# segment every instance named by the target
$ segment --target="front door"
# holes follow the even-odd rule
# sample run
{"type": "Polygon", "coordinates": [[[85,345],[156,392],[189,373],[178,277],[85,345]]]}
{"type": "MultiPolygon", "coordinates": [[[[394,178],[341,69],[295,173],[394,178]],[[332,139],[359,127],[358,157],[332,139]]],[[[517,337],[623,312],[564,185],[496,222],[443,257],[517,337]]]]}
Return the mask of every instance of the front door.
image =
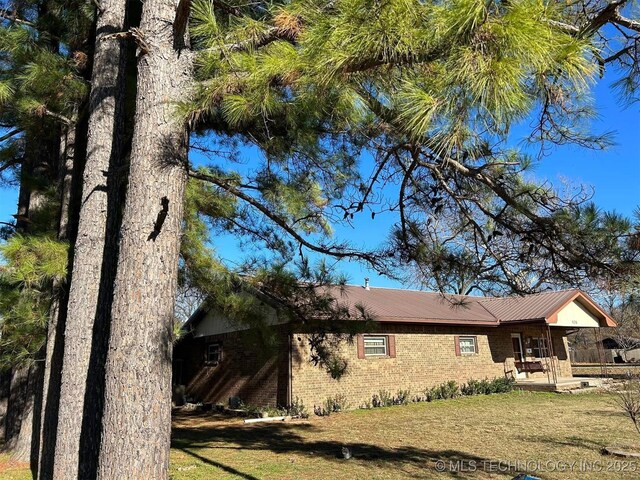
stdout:
{"type": "MultiPolygon", "coordinates": [[[[514,360],[517,364],[517,362],[523,362],[524,358],[521,338],[521,334],[511,334],[512,343],[514,355],[514,360]]],[[[515,367],[515,379],[521,379],[526,378],[526,372],[521,372],[515,367]]]]}

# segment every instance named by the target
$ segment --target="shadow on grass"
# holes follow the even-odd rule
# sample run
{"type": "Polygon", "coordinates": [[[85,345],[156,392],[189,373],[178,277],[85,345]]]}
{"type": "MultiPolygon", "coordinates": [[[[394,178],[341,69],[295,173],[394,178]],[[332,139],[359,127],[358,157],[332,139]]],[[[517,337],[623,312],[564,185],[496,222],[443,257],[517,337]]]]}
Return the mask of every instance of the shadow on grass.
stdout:
{"type": "Polygon", "coordinates": [[[576,436],[562,437],[561,438],[542,435],[528,435],[526,436],[519,436],[518,439],[524,442],[534,442],[555,445],[559,447],[565,447],[565,446],[582,448],[591,451],[600,452],[605,445],[605,443],[582,438],[576,436]]]}
{"type": "MultiPolygon", "coordinates": [[[[345,462],[342,451],[343,447],[348,447],[352,454],[352,459],[348,462],[372,462],[378,467],[384,467],[401,469],[408,466],[433,471],[458,478],[465,478],[465,474],[472,476],[477,471],[484,471],[494,467],[497,461],[456,450],[434,450],[405,446],[393,448],[372,443],[352,442],[341,442],[326,440],[311,440],[305,434],[316,428],[311,424],[299,424],[276,423],[256,425],[222,423],[214,425],[188,427],[180,426],[173,429],[172,447],[180,450],[203,462],[249,480],[256,478],[215,461],[215,449],[226,450],[268,451],[278,454],[288,453],[308,455],[314,458],[321,457],[329,461],[345,462]],[[197,452],[202,449],[213,451],[210,459],[197,452]]],[[[508,466],[499,473],[515,475],[520,472],[508,466]]],[[[425,431],[425,435],[436,434],[425,431]]]]}
{"type": "Polygon", "coordinates": [[[180,450],[184,452],[196,459],[208,465],[213,466],[226,472],[237,476],[243,479],[248,480],[260,480],[259,478],[246,473],[240,471],[234,468],[211,459],[198,454],[198,453],[185,449],[180,450]]]}
{"type": "Polygon", "coordinates": [[[623,418],[627,419],[628,417],[626,413],[622,409],[616,405],[612,405],[620,409],[616,411],[612,410],[590,410],[588,415],[593,415],[610,418],[613,417],[623,418]]]}

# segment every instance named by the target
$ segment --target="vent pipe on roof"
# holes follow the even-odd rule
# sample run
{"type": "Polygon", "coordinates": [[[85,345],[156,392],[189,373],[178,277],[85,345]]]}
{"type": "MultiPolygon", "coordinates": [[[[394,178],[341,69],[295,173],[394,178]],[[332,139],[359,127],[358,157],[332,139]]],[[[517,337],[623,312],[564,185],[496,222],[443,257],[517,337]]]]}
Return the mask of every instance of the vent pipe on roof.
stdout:
{"type": "Polygon", "coordinates": [[[365,290],[369,291],[370,289],[369,282],[369,278],[367,277],[365,277],[364,282],[365,282],[364,285],[365,290]]]}

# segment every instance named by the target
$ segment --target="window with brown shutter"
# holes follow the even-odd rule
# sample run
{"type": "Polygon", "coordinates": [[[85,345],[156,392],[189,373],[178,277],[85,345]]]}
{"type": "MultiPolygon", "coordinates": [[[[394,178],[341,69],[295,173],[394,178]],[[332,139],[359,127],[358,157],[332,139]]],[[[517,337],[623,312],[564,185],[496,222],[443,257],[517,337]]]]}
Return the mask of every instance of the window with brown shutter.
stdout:
{"type": "Polygon", "coordinates": [[[396,354],[395,337],[394,335],[357,335],[357,348],[358,358],[362,359],[369,357],[384,357],[395,358],[396,354]]]}
{"type": "Polygon", "coordinates": [[[395,358],[396,356],[396,352],[395,335],[388,335],[387,340],[388,338],[388,353],[390,358],[395,358]]]}
{"type": "Polygon", "coordinates": [[[363,359],[365,358],[364,347],[364,338],[362,334],[358,334],[356,339],[357,341],[357,354],[359,359],[363,359]]]}

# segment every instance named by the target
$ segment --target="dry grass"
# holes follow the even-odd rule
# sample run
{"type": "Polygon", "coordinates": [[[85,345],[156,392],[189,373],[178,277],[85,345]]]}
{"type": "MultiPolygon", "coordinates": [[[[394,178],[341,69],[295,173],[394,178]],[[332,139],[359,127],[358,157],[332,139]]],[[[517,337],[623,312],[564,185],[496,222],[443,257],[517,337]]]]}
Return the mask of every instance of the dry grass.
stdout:
{"type": "Polygon", "coordinates": [[[640,478],[640,462],[625,465],[629,472],[620,473],[623,464],[606,464],[615,460],[600,454],[602,446],[614,444],[636,444],[639,440],[630,421],[620,413],[611,396],[594,394],[568,395],[516,392],[511,394],[467,398],[351,412],[300,422],[244,425],[241,420],[201,415],[180,415],[175,418],[171,473],[174,480],[219,479],[295,479],[302,478],[325,479],[476,478],[512,478],[522,470],[497,461],[539,462],[547,470],[557,467],[557,462],[576,462],[573,471],[538,471],[537,475],[545,479],[640,478]],[[450,465],[464,465],[468,472],[436,472],[437,460],[444,460],[447,471],[450,465]],[[596,461],[618,471],[606,472],[579,472],[596,461]],[[353,459],[346,461],[340,457],[343,444],[352,448],[353,459]],[[498,468],[507,469],[502,472],[490,471],[498,468]]]}
{"type": "Polygon", "coordinates": [[[28,463],[17,462],[13,460],[5,453],[0,453],[0,479],[5,480],[28,480],[32,478],[28,463]]]}
{"type": "MultiPolygon", "coordinates": [[[[320,418],[282,423],[245,425],[241,420],[206,414],[180,414],[175,417],[171,469],[172,480],[247,479],[369,479],[434,478],[505,479],[514,477],[521,470],[496,461],[540,462],[548,470],[560,462],[575,462],[574,471],[536,472],[543,479],[635,479],[640,477],[640,461],[625,464],[629,472],[620,473],[621,462],[609,464],[613,472],[583,472],[579,469],[599,461],[602,466],[617,460],[601,455],[600,450],[605,445],[632,445],[640,442],[631,422],[616,407],[612,396],[601,394],[565,395],[515,392],[510,394],[466,398],[350,412],[320,418]],[[447,468],[463,460],[467,473],[436,472],[435,465],[441,459],[447,468]],[[346,444],[353,452],[353,459],[342,460],[341,449],[346,444]],[[510,471],[491,472],[499,466],[510,471]]],[[[28,468],[8,462],[7,456],[0,456],[0,479],[20,480],[29,478],[28,468]]]]}

